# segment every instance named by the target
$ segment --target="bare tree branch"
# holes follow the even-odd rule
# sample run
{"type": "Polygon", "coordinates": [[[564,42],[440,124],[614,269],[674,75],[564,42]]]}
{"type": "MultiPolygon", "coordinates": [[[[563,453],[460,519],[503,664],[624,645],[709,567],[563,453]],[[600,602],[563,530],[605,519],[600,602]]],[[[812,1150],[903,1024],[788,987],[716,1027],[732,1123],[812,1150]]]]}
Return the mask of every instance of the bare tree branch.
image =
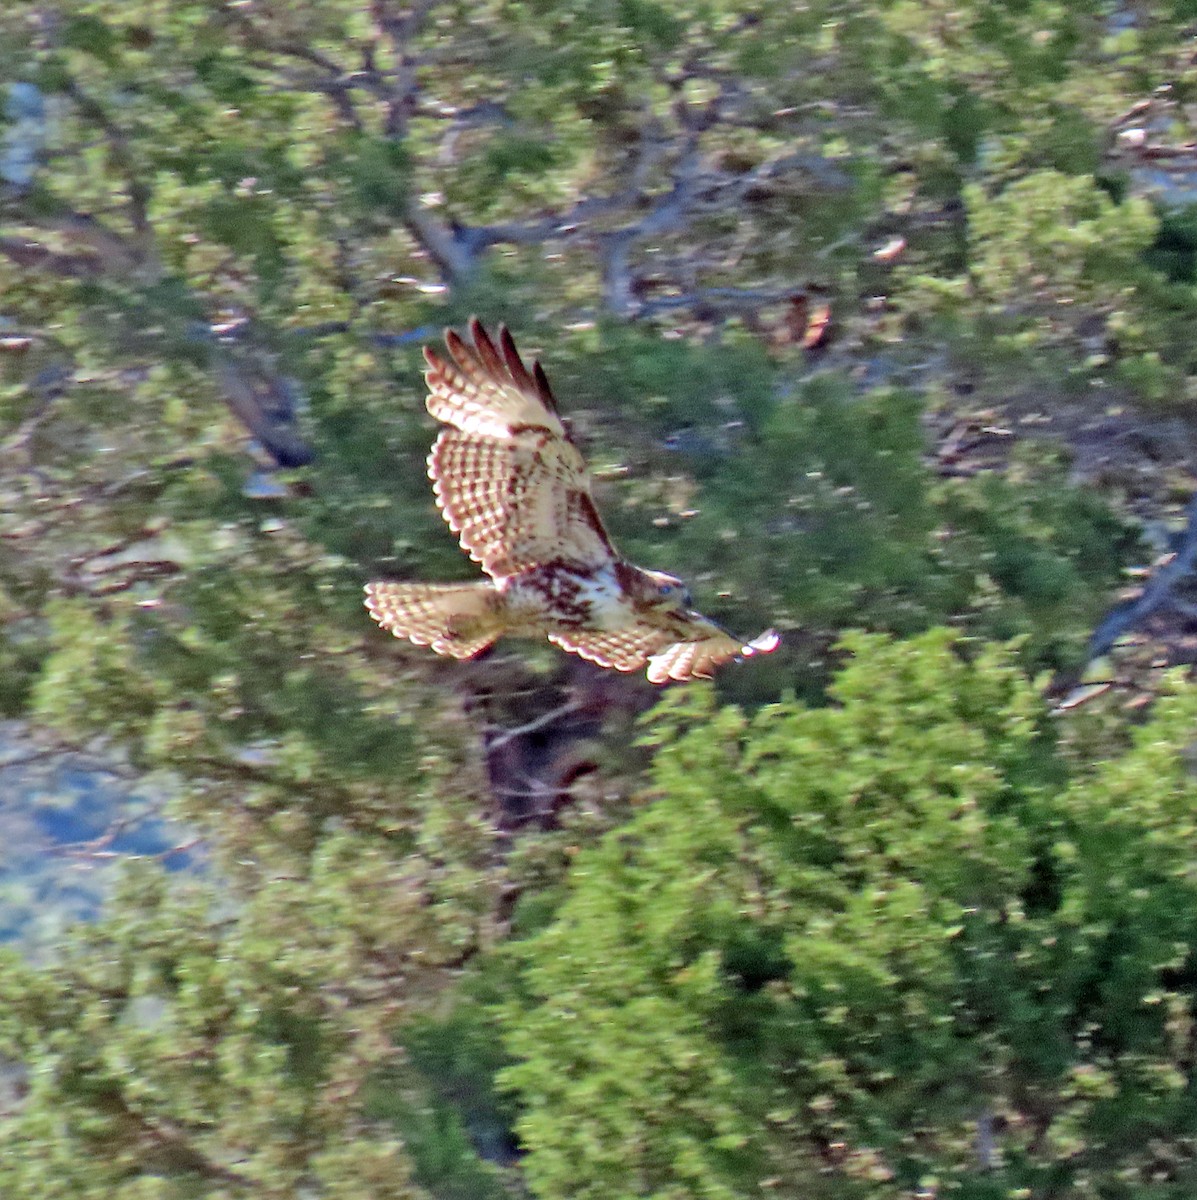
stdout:
{"type": "Polygon", "coordinates": [[[389,0],[372,0],[371,11],[375,24],[389,43],[394,63],[390,93],[386,100],[387,112],[384,128],[386,135],[395,140],[406,136],[409,120],[415,109],[419,90],[417,70],[422,60],[412,52],[412,43],[421,30],[428,15],[440,0],[419,0],[398,10],[389,0]]]}
{"type": "Polygon", "coordinates": [[[459,235],[454,227],[412,198],[406,206],[405,222],[413,236],[439,267],[450,286],[456,286],[467,280],[476,271],[478,252],[482,247],[472,245],[459,235]]]}
{"type": "Polygon", "coordinates": [[[764,306],[789,300],[794,294],[793,288],[765,289],[761,288],[701,287],[685,292],[643,300],[638,303],[637,314],[642,317],[665,311],[684,309],[724,314],[758,309],[764,306]]]}
{"type": "Polygon", "coordinates": [[[152,263],[157,267],[153,236],[148,217],[148,207],[150,188],[140,171],[127,136],[102,105],[87,93],[73,80],[67,80],[64,91],[74,102],[83,117],[100,128],[105,135],[113,162],[124,176],[128,193],[127,212],[137,243],[136,260],[145,265],[152,263]]]}
{"type": "Polygon", "coordinates": [[[1173,589],[1187,576],[1191,574],[1197,561],[1197,494],[1186,507],[1186,528],[1174,555],[1166,564],[1154,573],[1140,595],[1133,602],[1116,607],[1100,622],[1089,641],[1086,661],[1090,662],[1108,652],[1123,634],[1140,626],[1153,612],[1173,602],[1173,589]]]}
{"type": "Polygon", "coordinates": [[[577,699],[571,699],[520,726],[505,729],[486,742],[487,752],[493,752],[517,738],[541,729],[582,708],[582,702],[577,699]]]}
{"type": "Polygon", "coordinates": [[[295,429],[299,393],[298,382],[269,368],[260,359],[251,364],[238,361],[228,352],[213,342],[209,349],[211,370],[229,407],[279,465],[290,468],[306,465],[315,457],[312,450],[295,429]]]}

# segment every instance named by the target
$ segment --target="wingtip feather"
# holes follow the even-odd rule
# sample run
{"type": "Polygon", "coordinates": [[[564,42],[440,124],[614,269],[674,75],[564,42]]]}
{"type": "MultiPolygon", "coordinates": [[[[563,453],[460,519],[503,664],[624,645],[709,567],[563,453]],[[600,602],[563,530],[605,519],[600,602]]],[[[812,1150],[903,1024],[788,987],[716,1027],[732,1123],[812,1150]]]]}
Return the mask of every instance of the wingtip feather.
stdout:
{"type": "Polygon", "coordinates": [[[499,328],[499,346],[507,369],[511,376],[518,386],[525,390],[534,390],[536,386],[523,361],[510,331],[506,325],[502,324],[499,328]]]}
{"type": "Polygon", "coordinates": [[[781,642],[782,638],[780,633],[773,629],[769,629],[743,646],[740,653],[740,657],[750,657],[755,654],[770,653],[777,649],[781,642]]]}
{"type": "Polygon", "coordinates": [[[555,414],[559,413],[559,408],[545,372],[539,361],[535,359],[532,366],[532,375],[540,400],[549,411],[555,414]]]}
{"type": "Polygon", "coordinates": [[[444,331],[444,340],[446,345],[455,361],[460,365],[468,364],[470,355],[469,346],[457,331],[450,327],[444,331]]]}

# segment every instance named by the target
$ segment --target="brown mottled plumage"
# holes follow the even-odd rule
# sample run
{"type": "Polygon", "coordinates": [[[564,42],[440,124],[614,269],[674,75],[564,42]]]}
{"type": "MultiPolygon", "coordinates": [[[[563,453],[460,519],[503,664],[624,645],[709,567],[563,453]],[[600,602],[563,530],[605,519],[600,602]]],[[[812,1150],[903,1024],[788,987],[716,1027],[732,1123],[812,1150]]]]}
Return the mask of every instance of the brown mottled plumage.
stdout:
{"type": "Polygon", "coordinates": [[[745,644],[690,608],[689,596],[678,578],[629,565],[614,549],[593,502],[587,466],[559,415],[557,404],[539,362],[525,367],[506,328],[501,326],[497,346],[478,321],[470,319],[471,345],[450,329],[446,333],[449,361],[425,347],[428,412],[445,424],[429,456],[429,473],[441,514],[490,579],[471,584],[369,583],[366,605],[376,622],[396,635],[457,658],[473,657],[502,634],[541,636],[603,666],[625,671],[644,667],[654,683],[711,676],[715,667],[730,659],[773,650],[780,639],[771,631],[745,644]]]}

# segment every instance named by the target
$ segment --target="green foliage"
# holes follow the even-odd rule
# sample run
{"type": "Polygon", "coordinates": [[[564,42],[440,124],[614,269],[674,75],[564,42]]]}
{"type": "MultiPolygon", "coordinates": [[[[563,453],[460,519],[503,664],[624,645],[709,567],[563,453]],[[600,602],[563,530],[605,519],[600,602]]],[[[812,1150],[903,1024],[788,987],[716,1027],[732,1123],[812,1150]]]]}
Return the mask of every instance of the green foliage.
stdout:
{"type": "Polygon", "coordinates": [[[1057,751],[1023,672],[1071,664],[1141,548],[1109,499],[1074,479],[1067,449],[1026,441],[1006,457],[942,469],[933,440],[936,408],[1076,405],[1085,421],[1144,397],[1181,413],[1196,395],[1192,214],[1145,199],[1142,172],[1110,155],[1125,114],[1142,98],[1165,106],[1169,135],[1188,142],[1190,7],[994,0],[800,3],[496,0],[405,5],[357,0],[80,0],[0,6],[0,170],[28,151],[33,179],[0,186],[0,713],[46,743],[114,757],[202,847],[198,878],[139,864],[96,925],[71,931],[39,967],[9,955],[0,976],[0,1048],[25,1094],[0,1110],[0,1194],[107,1198],[629,1196],[874,1196],[1084,1193],[1158,1200],[1192,1194],[1187,1040],[1192,993],[1186,695],[1164,705],[1131,750],[1124,716],[1079,716],[1057,751]],[[709,689],[672,693],[646,747],[624,745],[639,685],[613,678],[594,699],[552,649],[507,647],[479,664],[449,664],[377,632],[360,606],[366,579],[475,576],[429,497],[420,345],[474,310],[541,357],[598,475],[598,503],[631,558],[687,576],[703,609],[745,633],[777,623],[787,648],[718,681],[760,713],[720,707],[709,689]],[[494,752],[499,731],[573,699],[593,791],[546,792],[494,752]],[[810,285],[833,301],[830,345],[806,352],[791,299],[810,285]],[[549,829],[512,833],[511,799],[578,802],[549,829]],[[17,112],[8,84],[37,85],[43,125],[17,112]],[[920,638],[829,648],[846,627],[920,638]],[[994,1122],[994,1171],[975,1168],[978,1121],[994,1122]],[[629,792],[654,751],[650,791],[625,823],[629,792]],[[524,1171],[509,1137],[516,1117],[529,1151],[524,1171]],[[829,674],[855,652],[825,708],[829,674]]]}
{"type": "Polygon", "coordinates": [[[0,1044],[6,1056],[24,1062],[26,1095],[18,1111],[0,1126],[0,1184],[10,1196],[182,1197],[205,1194],[287,1196],[304,1187],[334,1187],[342,1197],[418,1197],[399,1145],[367,1121],[352,1098],[359,1079],[371,1066],[359,1010],[349,1013],[337,995],[296,975],[291,930],[264,925],[252,905],[233,916],[209,888],[167,889],[160,874],[143,870],[130,875],[117,901],[119,915],[84,932],[53,967],[35,971],[6,951],[0,1002],[0,1044]]]}
{"type": "Polygon", "coordinates": [[[667,480],[655,494],[642,484],[634,522],[614,518],[621,539],[643,560],[659,561],[706,582],[729,601],[727,619],[749,610],[758,622],[788,612],[795,623],[835,629],[853,623],[908,633],[951,619],[964,619],[976,631],[1001,638],[1030,633],[1029,652],[1039,661],[1055,664],[1074,658],[1137,540],[1103,501],[1066,481],[1066,463],[1049,453],[1027,454],[1017,482],[987,474],[945,482],[925,462],[922,404],[912,392],[883,387],[863,394],[841,375],[820,374],[782,400],[771,400],[764,385],[772,372],[728,354],[739,376],[695,389],[688,374],[702,368],[704,356],[680,354],[672,347],[658,358],[643,353],[630,361],[642,415],[680,422],[655,454],[640,446],[639,458],[654,464],[649,475],[667,480]],[[642,517],[647,504],[662,514],[652,521],[662,532],[651,535],[642,517]],[[697,394],[726,421],[698,409],[697,394]],[[650,364],[661,374],[646,386],[650,364]]]}
{"type": "Polygon", "coordinates": [[[1116,300],[1118,293],[1102,292],[1102,284],[1125,287],[1135,263],[1154,241],[1158,223],[1149,203],[1135,198],[1116,205],[1092,178],[1046,170],[1029,173],[990,198],[977,185],[965,188],[975,278],[994,303],[1086,303],[1116,300]]]}
{"type": "Polygon", "coordinates": [[[1094,1195],[1180,1196],[1195,1180],[1186,1146],[1197,1118],[1186,1088],[1187,1021],[1194,998],[1193,782],[1188,753],[1197,696],[1187,692],[1167,702],[1124,755],[1068,773],[1034,691],[1002,649],[976,650],[937,631],[907,643],[855,636],[826,709],[783,703],[748,716],[714,708],[710,692],[688,692],[662,708],[648,736],[656,747],[650,806],[580,857],[555,922],[518,947],[528,999],[503,1006],[508,1045],[518,1060],[502,1077],[521,1101],[528,1176],[539,1196],[741,1196],[766,1186],[782,1195],[904,1196],[936,1184],[961,1196],[1034,1194],[1043,1186],[1092,1188],[1094,1195]],[[1003,1126],[1001,1159],[979,1167],[972,1129],[979,1118],[1003,1126]],[[1169,1184],[1153,1191],[1154,1144],[1176,1147],[1169,1184]]]}
{"type": "Polygon", "coordinates": [[[1162,215],[1155,239],[1144,255],[1144,260],[1174,283],[1197,283],[1197,206],[1189,206],[1162,215]]]}
{"type": "Polygon", "coordinates": [[[401,1042],[408,1066],[377,1075],[370,1085],[370,1112],[395,1124],[413,1161],[414,1177],[441,1200],[501,1200],[509,1194],[501,1171],[491,1164],[511,1161],[514,1142],[511,1107],[506,1097],[497,1094],[492,1081],[498,1069],[507,1062],[486,1009],[471,995],[467,984],[446,1016],[419,1016],[404,1029],[401,1042]]]}

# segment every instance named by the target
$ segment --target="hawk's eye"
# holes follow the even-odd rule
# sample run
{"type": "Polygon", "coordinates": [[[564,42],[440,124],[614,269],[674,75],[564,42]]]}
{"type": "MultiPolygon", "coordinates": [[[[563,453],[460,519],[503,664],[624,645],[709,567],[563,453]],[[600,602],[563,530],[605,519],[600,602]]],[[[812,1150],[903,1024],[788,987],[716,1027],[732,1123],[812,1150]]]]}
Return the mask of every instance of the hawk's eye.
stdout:
{"type": "Polygon", "coordinates": [[[691,599],[689,591],[685,585],[679,581],[661,583],[660,590],[661,598],[672,599],[677,599],[686,607],[691,606],[691,599]]]}

